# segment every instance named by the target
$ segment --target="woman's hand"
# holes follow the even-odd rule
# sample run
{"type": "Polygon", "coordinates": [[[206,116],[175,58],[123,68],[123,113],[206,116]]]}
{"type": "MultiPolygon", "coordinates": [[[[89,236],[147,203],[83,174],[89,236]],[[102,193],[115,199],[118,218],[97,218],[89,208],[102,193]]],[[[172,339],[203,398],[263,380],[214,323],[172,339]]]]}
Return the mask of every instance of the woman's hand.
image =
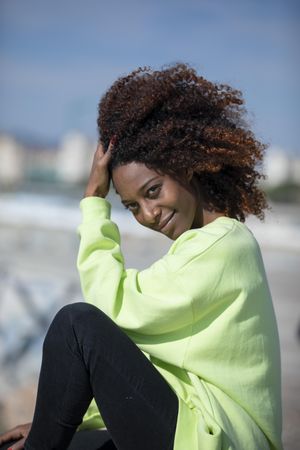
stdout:
{"type": "Polygon", "coordinates": [[[26,424],[20,425],[0,435],[0,445],[1,445],[7,442],[15,440],[20,439],[20,440],[9,447],[9,450],[20,450],[24,448],[24,444],[27,437],[31,428],[32,423],[28,423],[26,424]]]}
{"type": "Polygon", "coordinates": [[[95,153],[89,178],[87,186],[85,192],[85,197],[96,196],[105,198],[109,192],[110,178],[108,170],[108,163],[111,156],[111,152],[112,148],[116,141],[116,136],[112,136],[114,137],[110,140],[109,146],[107,152],[104,152],[103,142],[100,142],[95,153]]]}

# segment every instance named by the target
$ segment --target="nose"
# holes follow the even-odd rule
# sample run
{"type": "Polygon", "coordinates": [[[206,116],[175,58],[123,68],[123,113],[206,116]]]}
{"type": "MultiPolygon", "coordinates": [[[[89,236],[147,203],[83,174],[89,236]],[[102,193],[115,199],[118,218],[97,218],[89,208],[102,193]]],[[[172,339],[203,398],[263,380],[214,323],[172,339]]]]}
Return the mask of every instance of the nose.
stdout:
{"type": "Polygon", "coordinates": [[[145,226],[152,227],[159,223],[161,212],[160,208],[159,207],[155,205],[148,204],[143,206],[143,223],[145,226]]]}

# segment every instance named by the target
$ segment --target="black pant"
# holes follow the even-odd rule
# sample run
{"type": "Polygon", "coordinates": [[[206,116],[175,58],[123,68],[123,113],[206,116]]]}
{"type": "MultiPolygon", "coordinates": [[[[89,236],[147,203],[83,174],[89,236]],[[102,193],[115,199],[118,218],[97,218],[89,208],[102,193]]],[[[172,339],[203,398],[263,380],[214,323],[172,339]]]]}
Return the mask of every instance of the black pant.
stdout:
{"type": "MultiPolygon", "coordinates": [[[[44,340],[42,365],[39,381],[37,399],[32,427],[24,447],[26,450],[67,449],[77,428],[93,397],[96,401],[112,441],[110,447],[105,443],[97,448],[113,448],[113,444],[120,450],[169,450],[173,448],[178,409],[178,400],[176,395],[153,365],[127,335],[107,316],[99,309],[86,303],[75,303],[62,308],[55,317],[44,340]]],[[[84,446],[84,450],[90,450],[84,446]]]]}
{"type": "MultiPolygon", "coordinates": [[[[107,430],[103,429],[101,430],[90,430],[80,431],[75,433],[70,445],[68,446],[68,450],[117,450],[112,440],[110,435],[107,430]]],[[[0,445],[0,450],[8,450],[12,445],[18,441],[13,440],[0,445]]]]}

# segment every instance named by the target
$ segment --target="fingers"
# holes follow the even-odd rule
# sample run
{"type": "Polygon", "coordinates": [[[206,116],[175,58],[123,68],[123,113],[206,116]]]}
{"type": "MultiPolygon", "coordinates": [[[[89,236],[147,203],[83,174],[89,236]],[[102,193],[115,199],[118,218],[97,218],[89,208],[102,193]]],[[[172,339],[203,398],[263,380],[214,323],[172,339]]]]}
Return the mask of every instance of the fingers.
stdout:
{"type": "Polygon", "coordinates": [[[102,141],[100,141],[98,145],[96,151],[96,155],[97,153],[100,157],[104,155],[105,153],[104,149],[104,145],[102,141]]]}
{"type": "Polygon", "coordinates": [[[4,433],[0,436],[0,445],[11,440],[15,440],[20,438],[24,436],[21,433],[20,429],[16,428],[13,429],[8,431],[4,433]]]}
{"type": "Polygon", "coordinates": [[[24,438],[22,439],[16,443],[11,446],[10,446],[8,450],[20,450],[24,448],[24,444],[26,439],[24,438]]]}
{"type": "Polygon", "coordinates": [[[18,450],[23,448],[25,440],[29,432],[31,427],[31,423],[26,423],[28,424],[20,425],[0,435],[0,445],[4,444],[5,442],[14,441],[18,439],[22,439],[9,447],[9,449],[18,450]]]}
{"type": "Polygon", "coordinates": [[[109,159],[111,155],[111,151],[113,148],[117,140],[117,136],[115,135],[114,134],[109,143],[109,144],[108,148],[106,152],[105,151],[104,145],[102,141],[99,142],[96,152],[97,156],[101,158],[101,159],[103,158],[108,160],[109,159]]]}
{"type": "Polygon", "coordinates": [[[116,144],[117,140],[117,136],[115,135],[113,135],[110,141],[109,145],[109,149],[110,149],[116,144]]]}
{"type": "Polygon", "coordinates": [[[96,152],[95,152],[90,174],[88,182],[85,190],[84,197],[96,196],[105,198],[109,191],[110,179],[111,175],[109,169],[109,161],[111,156],[111,152],[116,142],[116,136],[113,136],[110,140],[108,148],[106,152],[102,141],[99,142],[96,152]]]}

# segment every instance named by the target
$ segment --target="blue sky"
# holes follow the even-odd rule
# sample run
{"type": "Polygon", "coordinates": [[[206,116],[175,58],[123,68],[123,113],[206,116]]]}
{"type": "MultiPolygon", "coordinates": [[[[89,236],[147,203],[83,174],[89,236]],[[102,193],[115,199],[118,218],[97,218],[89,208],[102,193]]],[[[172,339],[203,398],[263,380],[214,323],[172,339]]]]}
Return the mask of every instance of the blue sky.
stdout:
{"type": "Polygon", "coordinates": [[[115,79],[139,66],[149,65],[156,69],[166,64],[178,61],[187,62],[196,68],[198,72],[210,80],[228,83],[242,90],[253,128],[259,137],[272,145],[281,147],[287,151],[300,153],[299,134],[300,73],[298,48],[300,8],[298,0],[159,0],[104,0],[43,0],[0,0],[0,131],[10,131],[44,140],[57,141],[70,129],[77,129],[96,139],[96,126],[97,104],[100,97],[115,79]]]}

